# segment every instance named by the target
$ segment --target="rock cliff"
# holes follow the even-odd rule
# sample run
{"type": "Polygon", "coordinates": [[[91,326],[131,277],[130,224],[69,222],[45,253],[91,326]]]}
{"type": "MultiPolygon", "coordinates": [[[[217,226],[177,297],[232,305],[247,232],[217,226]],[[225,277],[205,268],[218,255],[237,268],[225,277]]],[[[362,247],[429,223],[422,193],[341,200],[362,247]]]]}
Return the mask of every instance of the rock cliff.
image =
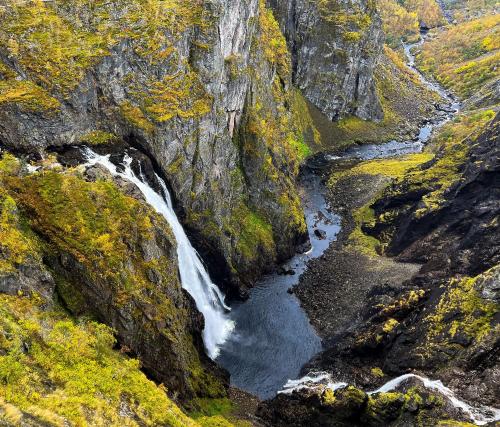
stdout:
{"type": "Polygon", "coordinates": [[[5,24],[0,31],[0,142],[12,150],[40,154],[48,147],[82,143],[105,144],[118,139],[140,147],[154,158],[172,189],[185,222],[205,257],[213,262],[212,274],[227,281],[226,290],[236,293],[247,285],[264,269],[293,253],[295,245],[307,238],[299,199],[293,184],[300,160],[308,153],[306,142],[316,136],[305,103],[292,84],[292,78],[310,100],[333,118],[350,111],[364,118],[381,117],[371,79],[371,73],[379,45],[380,25],[372,7],[363,3],[335,5],[336,16],[324,14],[325,5],[302,3],[300,22],[289,21],[282,5],[274,5],[287,34],[304,34],[305,44],[289,39],[293,61],[275,18],[263,0],[159,1],[66,2],[61,0],[50,2],[32,1],[17,3],[3,0],[0,15],[5,24]],[[320,68],[318,61],[331,54],[335,59],[320,68]]]}
{"type": "Polygon", "coordinates": [[[322,111],[331,121],[347,115],[354,115],[365,120],[380,120],[383,116],[382,108],[376,93],[373,73],[383,42],[383,36],[380,19],[376,11],[375,3],[370,0],[311,0],[269,0],[269,4],[275,10],[288,43],[292,55],[293,81],[308,100],[322,111]]]}

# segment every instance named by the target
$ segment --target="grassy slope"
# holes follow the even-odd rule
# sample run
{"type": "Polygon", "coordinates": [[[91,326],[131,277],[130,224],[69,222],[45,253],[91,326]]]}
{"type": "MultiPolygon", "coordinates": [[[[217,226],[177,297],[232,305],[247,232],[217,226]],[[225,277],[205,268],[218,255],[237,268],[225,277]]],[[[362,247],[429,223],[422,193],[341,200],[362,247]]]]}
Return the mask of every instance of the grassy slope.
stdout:
{"type": "MultiPolygon", "coordinates": [[[[226,399],[206,400],[205,406],[215,405],[210,402],[225,402],[225,409],[212,418],[212,413],[195,414],[199,422],[188,416],[169,398],[165,387],[151,382],[141,371],[140,362],[115,349],[116,343],[112,329],[89,319],[73,317],[55,301],[42,297],[35,289],[13,295],[0,295],[0,421],[12,426],[30,420],[52,426],[116,425],[137,426],[142,425],[161,426],[232,425],[232,404],[226,399]]],[[[5,155],[0,160],[0,279],[2,283],[18,271],[29,271],[36,267],[44,270],[43,257],[54,248],[39,238],[17,204],[20,194],[12,190],[12,180],[17,183],[16,191],[21,190],[26,183],[31,190],[47,196],[47,200],[37,199],[36,206],[47,213],[54,209],[67,211],[58,215],[60,221],[51,225],[44,215],[40,215],[36,227],[46,226],[60,236],[69,251],[77,251],[81,260],[94,265],[95,274],[114,274],[117,270],[121,272],[123,283],[117,280],[117,293],[124,298],[146,298],[145,294],[134,290],[133,282],[141,289],[147,288],[147,279],[141,276],[141,267],[135,263],[133,270],[116,266],[128,257],[124,238],[119,230],[122,225],[132,233],[140,230],[147,234],[151,224],[151,213],[148,207],[123,195],[109,182],[86,183],[75,174],[50,171],[25,178],[20,169],[20,163],[13,156],[5,155]],[[61,188],[37,186],[47,179],[51,182],[63,182],[61,188]],[[105,200],[106,209],[97,208],[105,200]],[[61,198],[63,193],[70,199],[61,198]]],[[[164,299],[160,309],[167,310],[172,309],[171,302],[164,299]]],[[[162,263],[166,269],[170,269],[168,261],[162,263]]]]}
{"type": "Polygon", "coordinates": [[[468,98],[493,81],[498,80],[500,76],[498,65],[500,58],[500,15],[486,15],[480,18],[453,26],[449,26],[442,30],[438,30],[432,33],[433,38],[426,43],[417,58],[418,64],[424,71],[433,75],[442,84],[454,92],[463,99],[468,98]]]}

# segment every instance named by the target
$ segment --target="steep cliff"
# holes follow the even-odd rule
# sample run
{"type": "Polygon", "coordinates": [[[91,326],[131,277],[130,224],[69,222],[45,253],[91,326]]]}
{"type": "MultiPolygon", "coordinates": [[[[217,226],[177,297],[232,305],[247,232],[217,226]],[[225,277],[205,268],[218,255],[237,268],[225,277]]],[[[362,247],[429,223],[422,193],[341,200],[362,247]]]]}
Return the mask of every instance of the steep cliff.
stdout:
{"type": "Polygon", "coordinates": [[[383,118],[383,111],[376,93],[373,73],[383,42],[383,36],[380,19],[376,11],[375,3],[370,0],[292,0],[269,0],[268,2],[276,13],[288,43],[292,55],[293,81],[309,101],[321,110],[331,121],[347,115],[354,115],[362,119],[379,120],[383,118]]]}
{"type": "Polygon", "coordinates": [[[218,276],[230,278],[233,283],[250,282],[264,266],[293,253],[295,243],[304,238],[304,220],[298,208],[300,203],[293,182],[300,159],[308,152],[303,139],[313,131],[301,127],[293,117],[308,113],[296,99],[299,95],[291,87],[289,57],[285,42],[273,17],[262,0],[189,2],[177,1],[123,2],[60,1],[44,2],[34,0],[23,3],[4,1],[0,12],[3,25],[0,31],[0,142],[12,150],[39,154],[47,147],[82,143],[103,144],[119,138],[140,146],[154,158],[171,186],[188,225],[197,236],[202,250],[219,261],[218,276]],[[253,139],[253,146],[243,140],[248,136],[253,139]]]}

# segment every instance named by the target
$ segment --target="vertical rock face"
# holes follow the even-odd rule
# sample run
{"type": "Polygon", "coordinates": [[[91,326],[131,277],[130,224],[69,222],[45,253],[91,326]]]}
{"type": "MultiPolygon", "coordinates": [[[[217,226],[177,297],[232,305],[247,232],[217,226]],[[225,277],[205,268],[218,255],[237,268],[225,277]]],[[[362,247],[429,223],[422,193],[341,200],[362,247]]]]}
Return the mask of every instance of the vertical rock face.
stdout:
{"type": "Polygon", "coordinates": [[[383,112],[375,90],[373,72],[383,41],[381,22],[376,12],[374,1],[368,0],[269,0],[270,5],[276,13],[292,53],[294,84],[302,91],[306,98],[322,111],[329,119],[333,120],[348,114],[353,114],[363,119],[378,120],[383,117],[383,112]]]}
{"type": "Polygon", "coordinates": [[[114,0],[95,8],[92,1],[69,2],[57,0],[51,2],[7,2],[0,10],[0,19],[7,24],[0,29],[0,142],[13,150],[40,153],[48,147],[85,143],[104,144],[119,139],[140,147],[153,157],[172,188],[185,223],[218,279],[228,278],[226,291],[238,292],[270,265],[293,254],[295,245],[306,237],[304,220],[294,182],[300,161],[308,152],[303,140],[314,134],[304,101],[292,85],[292,78],[308,99],[332,119],[347,114],[378,119],[382,113],[374,89],[372,72],[381,42],[380,24],[372,4],[363,0],[350,2],[270,1],[288,39],[291,55],[277,21],[264,0],[154,1],[149,2],[114,0]]]}
{"type": "Polygon", "coordinates": [[[90,1],[73,3],[57,0],[53,2],[7,3],[0,11],[1,20],[8,23],[0,32],[0,142],[9,148],[30,153],[43,151],[46,147],[85,143],[102,144],[118,138],[140,146],[154,158],[170,185],[188,226],[205,254],[215,257],[219,270],[211,272],[229,278],[234,290],[251,282],[263,267],[292,254],[296,242],[304,238],[305,227],[298,197],[293,183],[304,148],[303,139],[306,129],[301,129],[292,118],[298,95],[292,90],[290,60],[279,27],[262,0],[236,0],[149,2],[114,0],[95,9],[90,1]]]}

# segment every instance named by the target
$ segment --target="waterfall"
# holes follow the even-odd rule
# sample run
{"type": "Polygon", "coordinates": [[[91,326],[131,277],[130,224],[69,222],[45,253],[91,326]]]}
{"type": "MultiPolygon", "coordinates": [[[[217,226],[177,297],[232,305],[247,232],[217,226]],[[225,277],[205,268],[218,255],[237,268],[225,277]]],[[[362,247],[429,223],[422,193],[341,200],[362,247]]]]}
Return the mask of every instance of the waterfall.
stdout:
{"type": "Polygon", "coordinates": [[[219,352],[219,345],[223,343],[234,327],[233,323],[225,314],[229,309],[224,302],[224,295],[211,280],[198,254],[191,244],[174,211],[170,194],[164,181],[157,174],[156,177],[162,188],[163,194],[156,192],[143,177],[137,177],[131,167],[132,159],[126,154],[124,158],[123,171],[119,170],[109,159],[109,155],[104,156],[96,153],[90,149],[86,148],[87,165],[101,164],[115,176],[119,176],[135,184],[143,194],[147,202],[151,206],[166,219],[172,230],[177,243],[177,251],[179,268],[182,286],[193,298],[199,311],[203,314],[205,321],[205,327],[203,331],[204,343],[208,354],[212,359],[216,358],[219,352]]]}

